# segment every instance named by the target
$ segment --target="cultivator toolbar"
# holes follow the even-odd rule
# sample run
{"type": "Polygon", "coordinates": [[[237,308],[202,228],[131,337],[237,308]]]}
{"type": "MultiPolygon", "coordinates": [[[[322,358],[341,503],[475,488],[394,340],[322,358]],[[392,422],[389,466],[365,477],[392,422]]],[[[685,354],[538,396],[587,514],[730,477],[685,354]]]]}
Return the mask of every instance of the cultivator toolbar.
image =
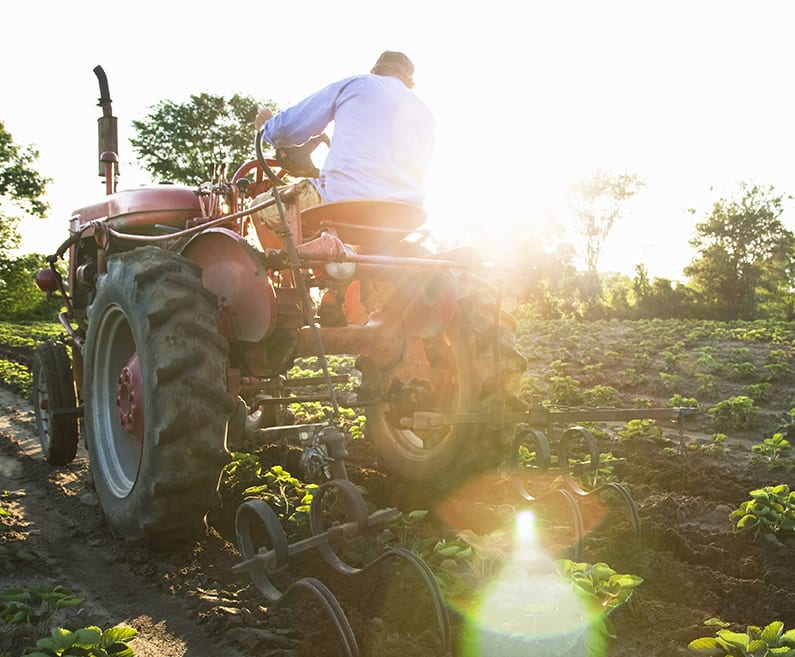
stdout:
{"type": "MultiPolygon", "coordinates": [[[[413,570],[423,584],[433,609],[440,642],[440,654],[450,655],[450,627],[445,600],[430,567],[418,556],[403,548],[388,549],[362,567],[350,565],[342,555],[346,547],[379,525],[396,520],[401,515],[398,509],[385,509],[369,514],[364,499],[347,477],[327,481],[319,486],[313,497],[310,509],[311,537],[290,544],[275,512],[263,500],[251,499],[240,505],[236,519],[237,542],[243,561],[232,568],[234,573],[248,575],[256,588],[271,604],[269,611],[277,609],[299,591],[309,592],[319,601],[333,625],[345,655],[351,657],[359,656],[359,644],[342,606],[329,587],[315,577],[286,578],[285,590],[278,589],[271,578],[284,575],[292,561],[302,553],[316,549],[335,573],[346,576],[359,576],[388,561],[402,562],[413,570]],[[328,515],[329,507],[337,510],[333,517],[328,515]]],[[[606,493],[617,495],[627,508],[635,536],[640,534],[639,513],[629,491],[622,484],[607,482],[589,490],[584,489],[573,475],[596,472],[601,468],[624,462],[624,459],[601,459],[596,441],[590,431],[574,423],[560,433],[556,441],[555,458],[546,432],[561,423],[641,419],[669,420],[678,426],[681,440],[685,418],[696,410],[690,408],[554,410],[539,407],[520,413],[503,413],[500,421],[518,424],[509,459],[512,484],[528,508],[563,500],[570,513],[574,533],[573,558],[580,561],[585,530],[581,505],[606,493]],[[540,495],[533,495],[526,486],[526,476],[533,471],[556,472],[556,484],[540,495]],[[533,456],[532,466],[523,462],[522,452],[533,456]],[[587,456],[584,460],[570,459],[574,453],[587,456]]],[[[412,418],[403,418],[402,425],[418,431],[456,424],[483,423],[485,417],[473,414],[446,415],[417,411],[412,418]]],[[[332,471],[346,473],[345,468],[338,462],[332,471]]],[[[314,442],[311,448],[316,459],[318,444],[314,442]]]]}
{"type": "Polygon", "coordinates": [[[388,509],[369,514],[364,500],[356,488],[348,480],[332,480],[320,485],[313,496],[310,511],[311,537],[290,544],[276,514],[265,501],[257,499],[248,500],[241,504],[236,514],[236,530],[238,547],[245,560],[233,567],[234,574],[246,573],[254,585],[271,604],[268,609],[270,613],[302,591],[316,597],[330,620],[346,657],[359,657],[359,643],[340,602],[324,583],[313,577],[290,578],[284,576],[292,560],[302,553],[316,548],[336,574],[354,577],[372,571],[380,564],[395,560],[412,569],[424,586],[435,614],[440,644],[440,654],[447,655],[450,650],[450,626],[444,599],[431,570],[423,560],[411,552],[402,548],[389,549],[362,567],[349,564],[341,554],[346,545],[365,535],[375,526],[396,519],[401,513],[396,509],[388,509]],[[327,524],[326,512],[330,507],[340,510],[342,516],[332,524],[327,524]],[[280,576],[288,582],[282,592],[272,581],[273,576],[280,576]]]}

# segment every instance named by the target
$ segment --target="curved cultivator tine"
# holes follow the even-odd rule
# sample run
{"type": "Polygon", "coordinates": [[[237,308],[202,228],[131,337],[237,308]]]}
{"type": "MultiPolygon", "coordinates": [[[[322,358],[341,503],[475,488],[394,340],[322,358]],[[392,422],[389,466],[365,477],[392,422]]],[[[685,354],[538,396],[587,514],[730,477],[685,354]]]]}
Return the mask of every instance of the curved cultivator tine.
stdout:
{"type": "Polygon", "coordinates": [[[551,451],[549,442],[544,432],[537,428],[531,427],[517,433],[510,456],[511,474],[512,484],[522,498],[533,504],[540,503],[554,496],[562,496],[573,518],[573,526],[576,537],[575,558],[581,559],[584,531],[583,517],[578,505],[578,499],[582,499],[608,491],[616,492],[624,502],[629,511],[635,536],[640,536],[640,522],[638,510],[628,490],[623,486],[614,482],[605,483],[590,491],[584,489],[571,474],[569,462],[569,445],[576,440],[584,445],[588,454],[588,460],[573,466],[584,471],[595,471],[604,464],[599,459],[598,447],[592,434],[582,426],[571,426],[561,436],[558,447],[558,468],[551,467],[551,451]],[[523,475],[529,470],[560,470],[560,481],[563,487],[557,486],[541,495],[533,496],[526,488],[523,475]],[[528,466],[522,462],[527,455],[532,455],[532,464],[528,466]]]}
{"type": "Polygon", "coordinates": [[[359,648],[352,628],[338,601],[328,588],[320,581],[312,577],[304,577],[290,584],[281,599],[286,600],[290,594],[300,589],[306,590],[318,599],[331,619],[340,641],[344,648],[346,657],[359,657],[359,648]]]}
{"type": "Polygon", "coordinates": [[[405,560],[417,570],[430,593],[436,616],[444,654],[446,655],[450,653],[451,634],[449,617],[442,592],[434,575],[425,561],[407,549],[398,547],[390,549],[367,564],[360,572],[365,572],[384,560],[391,558],[397,558],[405,560]]]}
{"type": "Polygon", "coordinates": [[[245,561],[233,567],[233,573],[238,574],[245,572],[250,578],[255,587],[270,601],[277,601],[283,595],[270,580],[268,573],[283,569],[287,564],[289,556],[289,548],[287,538],[276,514],[264,500],[252,499],[244,502],[239,506],[236,515],[236,531],[238,548],[245,561]],[[265,545],[256,545],[252,531],[262,529],[268,541],[265,545]]]}
{"type": "Polygon", "coordinates": [[[417,572],[430,594],[445,655],[450,654],[451,633],[449,619],[443,596],[436,580],[428,565],[418,556],[402,548],[390,549],[362,567],[356,567],[346,562],[339,553],[346,543],[363,536],[372,526],[400,517],[397,509],[387,509],[368,515],[366,504],[358,490],[347,480],[339,479],[325,482],[315,491],[310,508],[310,525],[313,535],[290,545],[277,515],[263,500],[254,499],[243,502],[238,509],[236,517],[237,544],[244,561],[232,567],[234,574],[246,573],[256,588],[276,607],[296,590],[308,591],[318,599],[331,619],[347,657],[358,657],[359,649],[351,626],[338,601],[325,584],[312,577],[305,577],[291,582],[283,593],[274,585],[269,576],[285,569],[291,556],[316,548],[333,570],[344,575],[355,575],[369,570],[377,564],[391,558],[397,558],[409,563],[417,572]]]}
{"type": "Polygon", "coordinates": [[[236,530],[238,547],[245,560],[232,568],[235,574],[246,572],[255,586],[273,605],[268,610],[275,609],[299,590],[307,591],[317,599],[331,620],[347,657],[359,657],[359,649],[351,626],[339,602],[323,583],[312,577],[301,578],[289,584],[283,593],[270,580],[268,574],[286,569],[290,554],[290,547],[277,515],[263,500],[253,499],[241,503],[236,514],[236,530]],[[255,536],[260,537],[264,534],[264,545],[258,545],[260,540],[255,541],[255,536]]]}

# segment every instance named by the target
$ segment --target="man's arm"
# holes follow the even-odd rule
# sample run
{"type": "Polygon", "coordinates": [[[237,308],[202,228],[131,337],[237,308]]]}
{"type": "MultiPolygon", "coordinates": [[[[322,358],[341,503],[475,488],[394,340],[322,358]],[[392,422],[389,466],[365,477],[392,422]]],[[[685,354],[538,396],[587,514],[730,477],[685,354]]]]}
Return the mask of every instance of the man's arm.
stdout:
{"type": "Polygon", "coordinates": [[[276,147],[289,147],[303,144],[313,137],[322,134],[333,119],[337,101],[340,95],[347,85],[358,76],[353,76],[331,84],[275,116],[264,120],[264,129],[263,138],[269,143],[276,147]]]}

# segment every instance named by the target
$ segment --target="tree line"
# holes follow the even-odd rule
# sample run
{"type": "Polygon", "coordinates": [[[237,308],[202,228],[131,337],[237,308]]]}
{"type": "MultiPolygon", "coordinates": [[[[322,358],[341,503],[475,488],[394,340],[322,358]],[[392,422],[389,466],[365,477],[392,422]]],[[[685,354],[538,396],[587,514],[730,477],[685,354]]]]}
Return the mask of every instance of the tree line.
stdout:
{"type": "MultiPolygon", "coordinates": [[[[516,264],[507,290],[520,304],[521,314],[538,318],[621,319],[659,318],[736,319],[792,319],[795,314],[795,236],[780,219],[791,197],[768,186],[742,182],[730,197],[717,199],[690,239],[695,255],[683,271],[685,282],[651,277],[644,262],[635,265],[633,277],[599,272],[599,258],[613,225],[626,213],[626,204],[645,184],[633,173],[597,171],[590,177],[572,184],[568,192],[568,219],[579,234],[578,244],[558,241],[553,249],[541,249],[539,239],[516,244],[512,260],[516,264]]],[[[277,112],[276,103],[239,95],[226,98],[205,93],[191,96],[189,102],[160,101],[143,119],[131,122],[136,134],[130,141],[139,164],[157,180],[196,186],[252,158],[253,120],[259,106],[266,104],[277,112]]],[[[59,309],[57,301],[46,300],[34,283],[35,272],[47,263],[43,254],[14,255],[19,243],[18,227],[21,215],[45,216],[49,209],[46,199],[47,180],[34,169],[38,153],[32,146],[19,146],[0,121],[0,318],[14,320],[53,318],[59,309]]]]}

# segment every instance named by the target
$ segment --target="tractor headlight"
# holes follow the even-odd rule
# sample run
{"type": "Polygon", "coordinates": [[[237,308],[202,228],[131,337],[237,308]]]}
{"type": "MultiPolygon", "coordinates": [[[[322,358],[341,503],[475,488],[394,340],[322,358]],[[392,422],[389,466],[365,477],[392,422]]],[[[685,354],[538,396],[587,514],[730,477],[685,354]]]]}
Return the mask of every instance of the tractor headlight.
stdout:
{"type": "MultiPolygon", "coordinates": [[[[325,264],[324,266],[327,276],[335,280],[345,280],[349,279],[355,274],[356,268],[356,262],[343,261],[341,262],[330,262],[325,264]]],[[[346,255],[355,255],[355,251],[348,245],[344,245],[346,255]]]]}

